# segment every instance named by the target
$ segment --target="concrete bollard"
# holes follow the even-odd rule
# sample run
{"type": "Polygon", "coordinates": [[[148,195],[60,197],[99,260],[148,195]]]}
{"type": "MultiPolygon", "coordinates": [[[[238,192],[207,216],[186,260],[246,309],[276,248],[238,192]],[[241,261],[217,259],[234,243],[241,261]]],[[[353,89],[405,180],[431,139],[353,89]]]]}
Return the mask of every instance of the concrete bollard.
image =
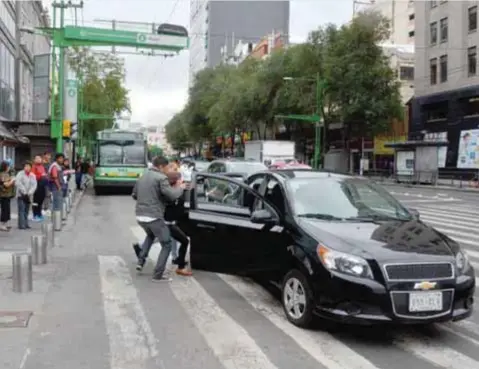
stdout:
{"type": "Polygon", "coordinates": [[[46,236],[47,247],[51,248],[55,246],[55,234],[54,227],[53,223],[45,222],[46,223],[42,223],[41,228],[42,235],[46,236]]]}
{"type": "Polygon", "coordinates": [[[32,260],[32,254],[25,252],[21,253],[16,253],[12,254],[12,288],[13,292],[21,293],[30,292],[33,290],[32,260]]]}
{"type": "Polygon", "coordinates": [[[62,213],[60,210],[56,210],[52,212],[52,221],[54,229],[54,231],[61,231],[62,227],[62,213]]]}
{"type": "Polygon", "coordinates": [[[43,235],[35,235],[31,237],[31,252],[34,266],[35,265],[39,265],[46,264],[47,262],[47,240],[45,236],[43,235]]]}
{"type": "Polygon", "coordinates": [[[68,213],[67,209],[67,205],[65,200],[64,198],[62,202],[61,219],[63,220],[67,220],[68,213]]]}

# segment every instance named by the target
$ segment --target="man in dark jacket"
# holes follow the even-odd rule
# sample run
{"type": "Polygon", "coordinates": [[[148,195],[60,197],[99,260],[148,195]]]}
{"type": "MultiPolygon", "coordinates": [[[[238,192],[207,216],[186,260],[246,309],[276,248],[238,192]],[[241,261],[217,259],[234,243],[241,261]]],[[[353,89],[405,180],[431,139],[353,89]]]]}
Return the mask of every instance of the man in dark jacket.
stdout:
{"type": "Polygon", "coordinates": [[[155,239],[157,237],[161,245],[161,251],[158,258],[154,272],[153,281],[168,281],[172,279],[163,275],[166,268],[166,264],[174,242],[164,219],[166,204],[174,201],[180,197],[183,193],[183,185],[179,184],[171,187],[166,172],[167,172],[168,160],[163,157],[155,157],[152,162],[152,167],[137,181],[132,194],[136,201],[136,206],[135,211],[138,224],[143,228],[146,234],[138,260],[137,271],[142,270],[155,239]]]}

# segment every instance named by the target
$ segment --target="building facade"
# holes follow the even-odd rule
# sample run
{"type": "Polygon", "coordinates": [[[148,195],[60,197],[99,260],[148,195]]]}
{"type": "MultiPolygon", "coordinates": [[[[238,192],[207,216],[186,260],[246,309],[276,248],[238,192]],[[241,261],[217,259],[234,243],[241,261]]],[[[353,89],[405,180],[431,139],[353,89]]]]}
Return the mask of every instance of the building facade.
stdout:
{"type": "Polygon", "coordinates": [[[414,0],[380,0],[378,1],[371,1],[370,9],[378,11],[390,20],[391,32],[389,42],[393,44],[408,45],[413,45],[415,41],[415,11],[414,0]]]}
{"type": "Polygon", "coordinates": [[[225,59],[225,55],[232,54],[239,40],[247,43],[252,42],[256,43],[265,35],[278,32],[285,36],[287,43],[289,32],[290,6],[289,1],[223,1],[191,0],[190,5],[190,63],[189,67],[190,75],[190,86],[197,72],[207,67],[212,67],[218,65],[225,59]]]}
{"type": "Polygon", "coordinates": [[[37,55],[50,53],[50,42],[48,38],[34,33],[35,28],[49,26],[49,21],[41,1],[0,1],[0,124],[4,127],[0,130],[0,159],[9,158],[15,162],[19,155],[14,151],[18,143],[14,138],[20,138],[14,134],[8,138],[6,134],[1,135],[1,132],[11,132],[10,126],[6,128],[2,122],[32,122],[33,102],[34,102],[33,87],[34,56],[37,55]]]}
{"type": "Polygon", "coordinates": [[[462,172],[461,176],[479,169],[479,147],[476,151],[476,138],[479,134],[479,73],[477,66],[477,55],[479,44],[478,17],[478,1],[417,1],[415,5],[416,27],[415,96],[412,105],[412,116],[410,130],[410,138],[419,139],[434,136],[446,138],[449,142],[446,152],[445,162],[443,171],[462,172]]]}

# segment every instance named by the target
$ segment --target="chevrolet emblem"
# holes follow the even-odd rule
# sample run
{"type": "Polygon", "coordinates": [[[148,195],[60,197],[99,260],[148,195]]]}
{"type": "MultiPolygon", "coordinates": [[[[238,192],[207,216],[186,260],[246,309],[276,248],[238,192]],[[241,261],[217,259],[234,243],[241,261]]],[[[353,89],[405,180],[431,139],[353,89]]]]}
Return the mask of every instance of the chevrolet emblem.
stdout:
{"type": "Polygon", "coordinates": [[[430,290],[435,288],[437,284],[436,282],[422,281],[424,282],[416,283],[415,282],[414,289],[417,290],[430,290]]]}

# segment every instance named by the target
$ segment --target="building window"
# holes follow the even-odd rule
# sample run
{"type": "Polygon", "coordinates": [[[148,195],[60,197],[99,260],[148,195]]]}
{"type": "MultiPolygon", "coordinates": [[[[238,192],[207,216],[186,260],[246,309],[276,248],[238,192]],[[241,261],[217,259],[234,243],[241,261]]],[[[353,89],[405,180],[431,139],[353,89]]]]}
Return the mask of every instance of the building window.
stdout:
{"type": "Polygon", "coordinates": [[[414,31],[410,31],[408,34],[409,38],[413,38],[415,35],[415,31],[413,30],[414,31]]]}
{"type": "Polygon", "coordinates": [[[431,45],[435,45],[437,42],[437,37],[438,37],[437,33],[438,29],[437,28],[437,22],[432,22],[430,25],[430,43],[431,45]]]}
{"type": "Polygon", "coordinates": [[[442,55],[440,58],[440,82],[442,83],[447,82],[448,78],[448,59],[447,55],[442,55]]]}
{"type": "Polygon", "coordinates": [[[441,121],[443,121],[447,119],[448,113],[448,107],[447,103],[443,102],[438,102],[440,103],[435,103],[429,104],[424,106],[424,111],[426,114],[426,118],[428,122],[441,121]]]}
{"type": "Polygon", "coordinates": [[[467,117],[478,116],[479,114],[479,96],[476,96],[476,97],[460,99],[459,102],[460,107],[461,105],[461,110],[463,114],[463,116],[467,117]]]}
{"type": "Polygon", "coordinates": [[[400,66],[399,71],[399,79],[402,81],[410,81],[414,80],[414,67],[410,66],[400,66]]]}
{"type": "Polygon", "coordinates": [[[468,76],[472,76],[476,75],[477,63],[477,47],[476,46],[468,48],[468,57],[467,61],[468,65],[468,76]]]}
{"type": "Polygon", "coordinates": [[[430,7],[433,8],[437,7],[438,3],[437,5],[437,0],[431,0],[430,3],[430,7]]]}
{"type": "Polygon", "coordinates": [[[437,84],[437,71],[438,73],[437,66],[437,58],[434,58],[430,60],[430,84],[433,85],[437,84]]]}
{"type": "Polygon", "coordinates": [[[477,30],[477,6],[473,6],[468,9],[468,28],[469,32],[473,32],[477,30]]]}
{"type": "Polygon", "coordinates": [[[446,17],[447,18],[442,18],[440,21],[440,41],[443,42],[447,42],[448,38],[448,18],[446,17]]]}

